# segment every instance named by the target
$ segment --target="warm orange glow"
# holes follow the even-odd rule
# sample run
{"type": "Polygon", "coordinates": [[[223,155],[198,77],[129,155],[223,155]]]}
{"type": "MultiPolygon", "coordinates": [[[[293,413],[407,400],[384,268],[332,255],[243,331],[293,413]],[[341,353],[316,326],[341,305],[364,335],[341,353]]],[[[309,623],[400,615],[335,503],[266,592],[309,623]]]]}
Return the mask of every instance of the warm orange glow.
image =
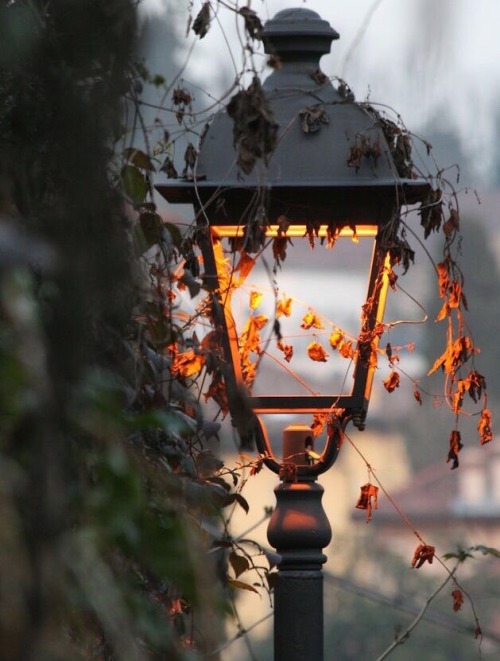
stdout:
{"type": "MultiPolygon", "coordinates": [[[[382,323],[384,315],[389,285],[389,274],[391,270],[391,262],[389,253],[387,253],[384,262],[384,266],[380,275],[380,284],[379,297],[376,315],[376,324],[382,323]]],[[[369,401],[371,393],[373,380],[375,371],[375,367],[373,365],[368,371],[364,398],[369,401]]],[[[372,341],[375,351],[378,346],[380,338],[376,337],[372,341]]]]}
{"type": "MultiPolygon", "coordinates": [[[[277,235],[293,238],[301,238],[307,236],[307,229],[306,225],[292,225],[287,228],[286,233],[279,229],[279,225],[271,225],[266,228],[266,236],[272,238],[279,236],[277,235]]],[[[362,226],[352,226],[354,227],[345,226],[340,229],[338,236],[352,238],[356,236],[359,238],[376,237],[378,229],[376,225],[364,225],[362,226]]],[[[233,225],[231,226],[212,226],[211,229],[214,234],[221,238],[230,238],[241,237],[244,235],[245,225],[233,225]]],[[[321,225],[318,232],[318,237],[322,238],[328,236],[328,225],[321,225]]]]}

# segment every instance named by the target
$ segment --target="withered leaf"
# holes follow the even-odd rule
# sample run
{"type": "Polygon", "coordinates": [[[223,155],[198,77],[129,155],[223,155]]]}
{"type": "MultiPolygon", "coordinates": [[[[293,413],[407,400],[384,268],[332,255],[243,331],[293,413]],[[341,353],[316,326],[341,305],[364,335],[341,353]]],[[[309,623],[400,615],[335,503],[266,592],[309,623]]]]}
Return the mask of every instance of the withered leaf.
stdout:
{"type": "Polygon", "coordinates": [[[262,23],[260,19],[254,10],[247,6],[239,9],[239,13],[244,19],[245,24],[245,28],[247,32],[251,39],[255,39],[260,40],[262,35],[263,27],[262,23]]]}
{"type": "Polygon", "coordinates": [[[313,342],[309,344],[307,349],[307,353],[310,359],[317,362],[327,362],[329,355],[325,350],[319,342],[313,342]]]}
{"type": "Polygon", "coordinates": [[[339,345],[338,350],[341,356],[348,359],[352,359],[354,357],[355,353],[355,352],[352,341],[344,341],[339,345]]]}
{"type": "Polygon", "coordinates": [[[414,568],[420,568],[426,561],[432,564],[434,559],[435,551],[435,547],[428,545],[424,544],[420,544],[415,551],[412,561],[411,566],[414,568]]]}
{"type": "Polygon", "coordinates": [[[263,297],[263,294],[259,292],[255,291],[251,291],[250,294],[250,298],[249,305],[250,309],[254,310],[258,308],[259,307],[263,297]]]}
{"type": "Polygon", "coordinates": [[[173,161],[168,157],[166,157],[164,161],[164,162],[160,168],[160,172],[161,171],[166,173],[168,178],[172,178],[174,179],[178,178],[178,174],[175,168],[173,161]]]}
{"type": "Polygon", "coordinates": [[[210,20],[210,2],[205,2],[200,10],[193,23],[192,28],[193,32],[197,35],[202,39],[207,33],[209,28],[210,20]]]}
{"type": "Polygon", "coordinates": [[[172,370],[173,374],[177,374],[186,377],[190,377],[200,372],[205,362],[205,358],[203,354],[199,353],[195,353],[194,349],[189,349],[188,351],[180,353],[176,355],[172,365],[172,370]]]}
{"type": "Polygon", "coordinates": [[[308,311],[304,316],[301,323],[301,328],[307,330],[311,328],[322,329],[324,328],[319,317],[312,311],[308,311]]]}
{"type": "Polygon", "coordinates": [[[464,597],[462,591],[459,589],[454,589],[451,594],[453,601],[453,608],[454,612],[456,612],[460,611],[463,605],[464,601],[464,597]]]}
{"type": "Polygon", "coordinates": [[[384,380],[383,384],[386,390],[391,394],[395,389],[399,387],[400,383],[400,377],[397,372],[393,370],[388,377],[384,380]]]}
{"type": "Polygon", "coordinates": [[[293,356],[293,346],[279,341],[277,344],[278,349],[280,349],[284,354],[284,358],[286,362],[290,362],[293,356]]]}
{"type": "Polygon", "coordinates": [[[491,441],[493,437],[492,430],[492,415],[490,409],[484,408],[481,414],[480,419],[478,423],[478,429],[481,445],[485,444],[491,441]]]}
{"type": "Polygon", "coordinates": [[[372,509],[378,509],[378,492],[379,488],[371,483],[368,483],[360,487],[361,492],[356,507],[358,509],[362,509],[367,511],[367,515],[366,522],[369,523],[372,517],[372,509]]]}
{"type": "Polygon", "coordinates": [[[302,130],[306,133],[314,133],[320,130],[321,126],[329,124],[329,118],[323,107],[319,106],[308,106],[302,109],[299,113],[300,123],[302,130]]]}
{"type": "Polygon", "coordinates": [[[453,470],[459,467],[459,462],[458,455],[460,451],[463,447],[461,440],[461,435],[459,430],[453,429],[450,435],[449,444],[449,450],[447,459],[447,463],[451,461],[452,463],[451,469],[453,470]]]}
{"type": "Polygon", "coordinates": [[[337,349],[343,344],[344,340],[344,336],[342,332],[338,328],[337,330],[331,333],[329,337],[329,341],[330,345],[333,349],[337,349]]]}
{"type": "Polygon", "coordinates": [[[292,310],[292,298],[285,297],[277,301],[276,314],[277,317],[283,316],[290,317],[292,310]]]}
{"type": "Polygon", "coordinates": [[[258,157],[265,159],[273,151],[277,141],[278,125],[275,120],[272,109],[263,91],[259,78],[256,75],[247,90],[241,90],[232,97],[227,107],[227,113],[234,122],[233,129],[233,141],[238,153],[238,164],[245,174],[249,174],[252,170],[258,157]]]}

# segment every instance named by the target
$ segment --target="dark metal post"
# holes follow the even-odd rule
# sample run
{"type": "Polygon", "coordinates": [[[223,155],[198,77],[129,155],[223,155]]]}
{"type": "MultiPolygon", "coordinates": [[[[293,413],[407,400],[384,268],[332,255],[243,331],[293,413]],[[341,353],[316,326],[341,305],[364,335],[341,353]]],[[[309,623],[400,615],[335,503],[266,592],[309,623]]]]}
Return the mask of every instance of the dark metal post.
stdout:
{"type": "MultiPolygon", "coordinates": [[[[323,661],[324,655],[323,614],[323,577],[322,566],[327,559],[322,551],[331,541],[332,534],[330,525],[321,503],[323,488],[312,479],[299,479],[295,481],[285,481],[275,489],[277,503],[268,527],[268,540],[281,557],[275,591],[274,636],[274,661],[323,661]]],[[[284,430],[284,479],[292,479],[296,467],[304,464],[307,459],[306,449],[312,448],[312,429],[297,425],[284,430]]]]}

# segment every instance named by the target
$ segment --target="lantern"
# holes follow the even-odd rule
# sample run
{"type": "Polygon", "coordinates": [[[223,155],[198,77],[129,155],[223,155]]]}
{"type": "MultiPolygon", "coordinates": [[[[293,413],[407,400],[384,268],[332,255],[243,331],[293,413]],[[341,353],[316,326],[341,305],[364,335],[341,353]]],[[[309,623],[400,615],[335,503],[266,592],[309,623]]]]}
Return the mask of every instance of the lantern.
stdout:
{"type": "Polygon", "coordinates": [[[395,277],[392,266],[408,260],[408,247],[401,232],[401,208],[423,201],[429,193],[429,183],[414,172],[409,141],[404,131],[369,104],[358,104],[345,82],[334,86],[318,65],[338,35],[316,12],[301,8],[281,11],[266,23],[262,35],[265,50],[273,59],[275,68],[262,85],[257,79],[232,98],[227,108],[216,115],[201,139],[197,161],[185,178],[157,186],[168,202],[194,205],[197,226],[196,239],[203,255],[204,283],[211,293],[211,316],[223,356],[218,369],[226,384],[230,412],[243,436],[254,434],[260,454],[269,468],[280,475],[283,482],[276,490],[277,506],[272,516],[267,538],[282,556],[275,608],[275,659],[322,659],[322,600],[321,565],[327,560],[321,551],[329,542],[332,533],[320,503],[322,490],[314,479],[332,465],[338,453],[343,430],[349,421],[363,430],[371,392],[387,290],[395,277]],[[335,312],[343,295],[336,260],[347,270],[361,244],[368,243],[366,296],[353,307],[359,328],[348,332],[335,322],[335,312]],[[305,272],[319,262],[310,293],[326,310],[320,315],[306,308],[293,323],[300,328],[291,332],[284,272],[298,275],[298,260],[305,259],[305,272]],[[281,462],[276,456],[263,419],[280,414],[311,414],[326,422],[327,434],[322,454],[314,453],[314,428],[296,423],[285,429],[281,462]],[[301,350],[321,373],[321,388],[295,373],[296,350],[288,336],[295,335],[301,350]],[[334,354],[353,367],[347,378],[341,377],[327,354],[334,354]],[[259,263],[263,263],[258,286],[241,295],[250,273],[256,275],[259,263]],[[290,622],[297,614],[297,602],[302,604],[299,634],[291,634],[290,622]],[[259,382],[266,361],[282,369],[283,378],[273,369],[259,382]],[[258,312],[266,289],[272,305],[263,313],[258,312]],[[289,393],[282,389],[287,377],[294,386],[289,393]],[[341,244],[350,246],[346,259],[341,244]]]}

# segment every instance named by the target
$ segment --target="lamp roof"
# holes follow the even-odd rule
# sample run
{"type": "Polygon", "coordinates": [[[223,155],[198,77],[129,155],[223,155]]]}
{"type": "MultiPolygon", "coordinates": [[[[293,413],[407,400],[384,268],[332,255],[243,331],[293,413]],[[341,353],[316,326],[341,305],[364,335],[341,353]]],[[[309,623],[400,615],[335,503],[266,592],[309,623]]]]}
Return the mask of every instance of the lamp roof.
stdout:
{"type": "Polygon", "coordinates": [[[160,192],[173,201],[187,201],[192,197],[181,193],[196,184],[199,190],[207,190],[262,187],[284,193],[288,190],[303,191],[343,189],[369,190],[378,189],[378,197],[384,189],[393,197],[403,195],[408,202],[418,201],[429,189],[428,181],[413,176],[410,156],[403,140],[403,132],[393,123],[385,119],[369,105],[356,103],[352,91],[341,81],[337,88],[319,67],[320,58],[330,51],[331,42],[339,38],[338,33],[314,11],[300,8],[282,10],[265,24],[262,34],[265,52],[274,56],[275,68],[262,85],[255,81],[249,88],[243,105],[238,106],[234,96],[227,108],[216,114],[201,141],[193,180],[159,187],[160,192]],[[265,142],[274,126],[276,133],[272,148],[267,148],[265,142]],[[242,166],[241,149],[249,157],[250,167],[242,166]]]}

